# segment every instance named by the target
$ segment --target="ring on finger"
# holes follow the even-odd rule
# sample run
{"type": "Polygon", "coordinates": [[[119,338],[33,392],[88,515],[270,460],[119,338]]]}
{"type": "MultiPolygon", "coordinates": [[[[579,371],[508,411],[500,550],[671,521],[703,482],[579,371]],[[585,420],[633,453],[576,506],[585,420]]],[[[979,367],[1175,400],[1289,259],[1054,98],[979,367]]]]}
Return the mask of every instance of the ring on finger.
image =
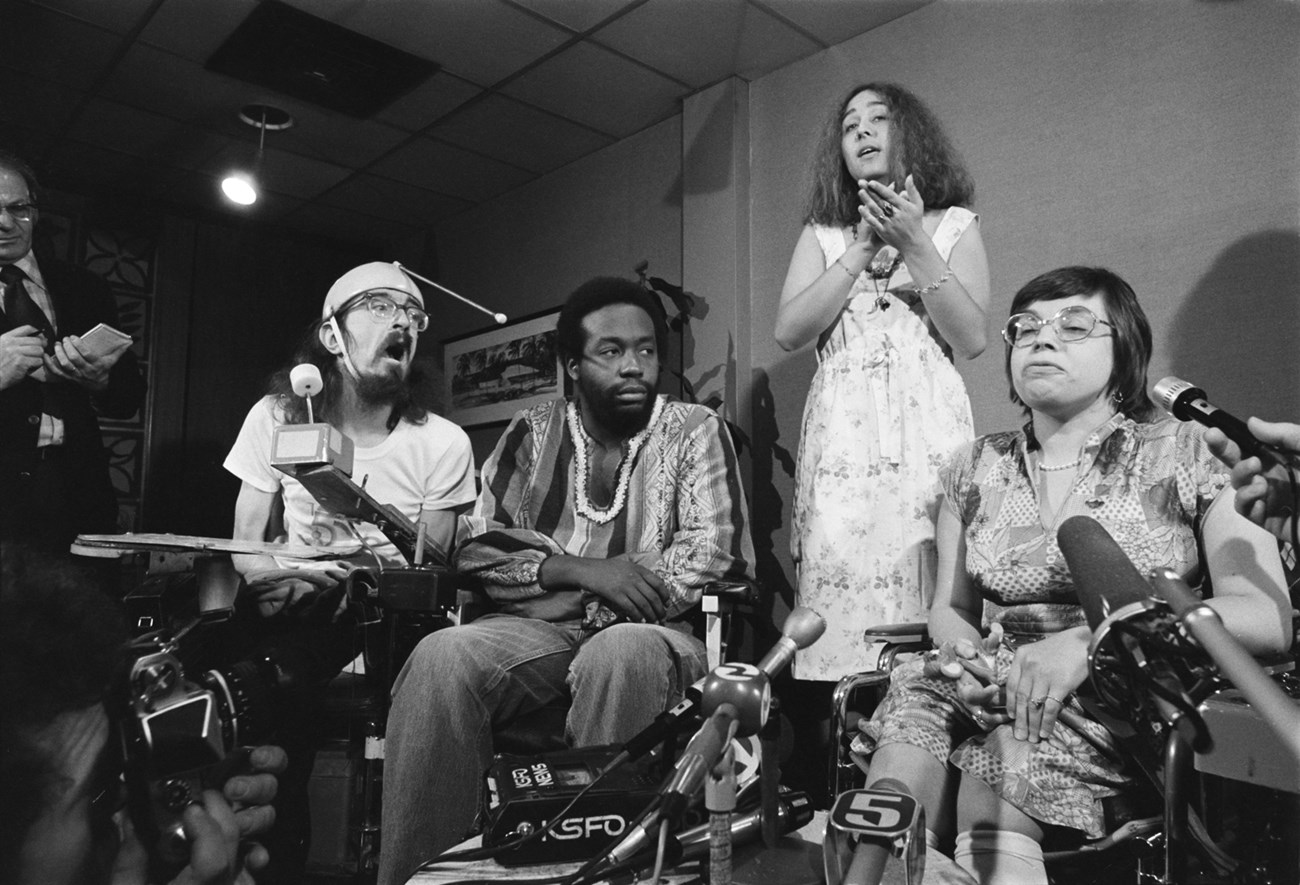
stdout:
{"type": "Polygon", "coordinates": [[[894,207],[890,204],[886,203],[881,206],[881,212],[886,216],[892,217],[894,214],[894,207]]]}
{"type": "Polygon", "coordinates": [[[1034,698],[1029,701],[1029,706],[1033,709],[1041,709],[1049,698],[1046,696],[1041,696],[1043,697],[1034,698]]]}

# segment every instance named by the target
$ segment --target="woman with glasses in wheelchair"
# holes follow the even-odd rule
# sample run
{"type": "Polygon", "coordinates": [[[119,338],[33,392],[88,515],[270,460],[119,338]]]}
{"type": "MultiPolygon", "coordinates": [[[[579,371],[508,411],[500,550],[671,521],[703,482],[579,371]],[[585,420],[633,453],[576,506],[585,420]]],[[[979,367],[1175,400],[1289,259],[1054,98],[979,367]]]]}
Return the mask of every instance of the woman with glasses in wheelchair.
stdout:
{"type": "Polygon", "coordinates": [[[1141,571],[1163,566],[1195,578],[1199,562],[1208,562],[1215,608],[1230,631],[1254,654],[1279,652],[1289,645],[1290,612],[1274,539],[1233,511],[1226,468],[1211,455],[1197,426],[1157,417],[1145,385],[1152,344],[1149,324],[1129,285],[1107,269],[1068,267],[1042,274],[1017,292],[1004,333],[1011,397],[1030,417],[1021,431],[990,434],[959,450],[940,473],[944,501],[937,526],[939,575],[928,627],[939,651],[895,669],[888,693],[853,743],[855,751],[872,754],[868,781],[900,780],[925,807],[930,847],[946,854],[954,835],[953,863],[931,851],[928,872],[949,871],[948,881],[991,883],[1047,883],[1041,844],[1050,835],[1079,841],[1104,835],[1101,799],[1121,793],[1130,781],[1108,732],[1086,714],[1074,695],[1087,678],[1090,634],[1056,539],[1057,527],[1070,516],[1084,514],[1100,522],[1141,571]]]}

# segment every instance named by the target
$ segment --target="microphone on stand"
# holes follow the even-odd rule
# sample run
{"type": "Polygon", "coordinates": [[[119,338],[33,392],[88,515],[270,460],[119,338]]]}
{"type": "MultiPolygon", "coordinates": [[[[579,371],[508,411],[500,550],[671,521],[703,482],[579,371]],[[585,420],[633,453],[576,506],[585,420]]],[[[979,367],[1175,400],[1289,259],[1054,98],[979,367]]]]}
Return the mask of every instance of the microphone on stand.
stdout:
{"type": "Polygon", "coordinates": [[[1095,632],[1113,613],[1136,603],[1144,603],[1153,596],[1151,588],[1133,563],[1100,523],[1089,516],[1068,517],[1059,527],[1057,539],[1059,548],[1066,561],[1089,627],[1095,632]]]}
{"type": "MultiPolygon", "coordinates": [[[[744,664],[722,664],[704,679],[701,703],[709,718],[692,739],[677,766],[667,779],[661,792],[662,799],[656,807],[646,813],[627,835],[610,851],[588,864],[581,872],[582,876],[605,871],[625,861],[648,845],[660,825],[677,819],[731,740],[732,732],[742,727],[754,734],[766,719],[770,704],[770,678],[786,665],[797,650],[808,646],[822,635],[826,626],[823,618],[811,609],[796,606],[783,625],[782,636],[756,667],[744,664]]],[[[644,732],[628,742],[641,744],[644,732]]],[[[650,728],[661,728],[658,719],[650,728]]]]}
{"type": "MultiPolygon", "coordinates": [[[[682,701],[669,710],[661,714],[648,726],[624,744],[621,753],[606,767],[611,769],[628,761],[635,760],[663,741],[683,721],[692,718],[699,712],[702,689],[710,677],[705,676],[688,689],[682,701]]],[[[800,606],[791,611],[782,629],[782,635],[757,666],[770,680],[786,665],[797,650],[808,647],[824,633],[826,624],[822,617],[810,609],[800,606]]]]}
{"type": "Polygon", "coordinates": [[[1219,429],[1239,447],[1245,457],[1255,456],[1259,458],[1265,467],[1275,464],[1287,464],[1291,461],[1288,454],[1256,438],[1250,431],[1245,422],[1209,403],[1204,390],[1174,376],[1168,376],[1155,384],[1152,392],[1157,403],[1179,421],[1191,421],[1219,429]]]}
{"type": "Polygon", "coordinates": [[[1182,578],[1170,569],[1158,569],[1153,572],[1154,587],[1161,598],[1165,600],[1183,625],[1198,642],[1226,679],[1234,685],[1271,729],[1289,753],[1293,765],[1300,766],[1300,713],[1295,702],[1263,671],[1255,660],[1226,629],[1218,613],[1194,594],[1182,578]]]}
{"type": "Polygon", "coordinates": [[[1208,731],[1180,676],[1186,669],[1180,660],[1147,654],[1142,645],[1142,632],[1160,632],[1161,617],[1168,617],[1168,609],[1154,594],[1150,585],[1103,526],[1089,516],[1074,516],[1064,521],[1058,531],[1058,543],[1074,581],[1076,593],[1094,635],[1089,650],[1090,680],[1115,715],[1126,716],[1141,712],[1149,703],[1159,718],[1184,734],[1189,745],[1198,751],[1209,744],[1208,731]]]}

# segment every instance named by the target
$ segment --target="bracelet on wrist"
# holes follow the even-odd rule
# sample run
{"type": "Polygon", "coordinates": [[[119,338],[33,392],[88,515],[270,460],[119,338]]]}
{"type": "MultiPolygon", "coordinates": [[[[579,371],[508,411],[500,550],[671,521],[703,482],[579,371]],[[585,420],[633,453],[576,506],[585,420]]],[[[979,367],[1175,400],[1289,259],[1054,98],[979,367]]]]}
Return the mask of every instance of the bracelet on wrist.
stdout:
{"type": "Polygon", "coordinates": [[[860,274],[854,272],[845,264],[838,257],[833,263],[841,267],[848,275],[850,279],[856,281],[859,275],[860,274]]]}
{"type": "Polygon", "coordinates": [[[937,290],[953,276],[951,268],[946,268],[943,274],[935,281],[923,287],[915,288],[912,291],[917,295],[923,295],[931,293],[937,290]]]}

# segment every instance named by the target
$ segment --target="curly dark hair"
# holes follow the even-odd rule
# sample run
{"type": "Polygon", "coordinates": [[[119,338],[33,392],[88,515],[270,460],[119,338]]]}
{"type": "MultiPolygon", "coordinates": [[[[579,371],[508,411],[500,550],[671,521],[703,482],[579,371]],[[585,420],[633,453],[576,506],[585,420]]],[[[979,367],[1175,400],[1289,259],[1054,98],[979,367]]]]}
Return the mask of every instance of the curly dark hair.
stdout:
{"type": "Polygon", "coordinates": [[[584,283],[569,296],[562,308],[556,326],[557,346],[565,361],[581,358],[586,342],[586,334],[582,325],[583,319],[590,314],[605,307],[618,304],[627,304],[642,308],[652,318],[658,353],[662,356],[667,351],[667,328],[663,315],[663,309],[638,282],[618,277],[596,277],[584,283]]]}
{"type": "Polygon", "coordinates": [[[846,93],[826,119],[817,144],[813,167],[813,183],[806,203],[805,223],[847,227],[859,220],[858,186],[848,173],[842,150],[843,119],[848,105],[857,95],[868,90],[877,93],[889,108],[892,124],[891,154],[897,186],[901,187],[906,175],[910,174],[928,210],[959,206],[972,207],[974,202],[974,183],[936,116],[917,96],[897,84],[885,82],[876,82],[856,86],[846,93]]]}
{"type": "MultiPolygon", "coordinates": [[[[292,363],[276,371],[269,380],[267,392],[275,397],[289,424],[307,423],[307,401],[293,392],[289,374],[295,366],[305,363],[314,364],[320,372],[323,383],[322,392],[313,397],[313,409],[316,420],[328,422],[337,417],[339,392],[342,388],[341,359],[327,349],[320,339],[319,330],[328,321],[320,320],[312,324],[299,342],[292,363]]],[[[413,424],[422,424],[433,409],[435,394],[433,381],[418,362],[413,362],[410,372],[395,401],[387,421],[388,430],[393,430],[403,418],[413,424]]],[[[338,330],[350,343],[352,339],[341,321],[338,330]]]]}
{"type": "MultiPolygon", "coordinates": [[[[1114,272],[1100,267],[1068,266],[1043,273],[1027,283],[1014,295],[1009,315],[1024,312],[1033,304],[1043,301],[1054,301],[1076,296],[1100,295],[1106,305],[1107,319],[1113,326],[1112,343],[1113,367],[1107,385],[1107,393],[1118,398],[1118,410],[1133,420],[1144,422],[1152,420],[1158,412],[1147,392],[1147,374],[1153,347],[1151,327],[1131,286],[1114,272]]],[[[1032,412],[1016,392],[1010,369],[1012,346],[1005,344],[1004,368],[1010,387],[1010,399],[1028,415],[1032,412]]]]}
{"type": "Polygon", "coordinates": [[[7,540],[0,543],[0,749],[0,779],[9,798],[0,803],[0,881],[16,880],[19,852],[30,827],[43,811],[43,802],[59,775],[49,749],[37,740],[38,732],[63,714],[84,709],[106,699],[110,680],[123,664],[126,627],[118,604],[97,589],[89,577],[70,565],[45,558],[7,540]]]}

